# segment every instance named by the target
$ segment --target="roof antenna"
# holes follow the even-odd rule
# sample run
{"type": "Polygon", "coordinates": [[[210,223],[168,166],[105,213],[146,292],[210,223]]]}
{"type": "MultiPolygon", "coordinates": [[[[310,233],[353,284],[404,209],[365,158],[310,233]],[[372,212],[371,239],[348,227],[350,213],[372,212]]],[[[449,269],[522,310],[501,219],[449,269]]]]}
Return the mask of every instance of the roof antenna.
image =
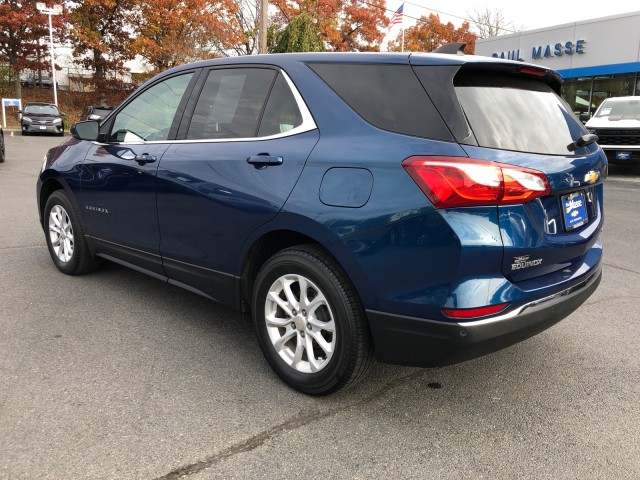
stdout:
{"type": "Polygon", "coordinates": [[[450,54],[464,55],[465,53],[466,43],[449,43],[440,46],[431,53],[450,54]]]}

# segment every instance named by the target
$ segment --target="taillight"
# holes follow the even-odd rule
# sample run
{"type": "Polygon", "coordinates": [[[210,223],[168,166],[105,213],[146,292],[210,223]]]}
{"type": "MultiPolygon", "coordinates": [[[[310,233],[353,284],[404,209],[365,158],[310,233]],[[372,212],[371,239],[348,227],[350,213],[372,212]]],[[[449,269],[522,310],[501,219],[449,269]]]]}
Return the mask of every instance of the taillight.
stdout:
{"type": "Polygon", "coordinates": [[[497,313],[504,310],[509,304],[507,303],[500,304],[487,306],[477,308],[459,309],[444,309],[442,310],[445,315],[451,318],[463,319],[467,319],[481,317],[497,313]]]}
{"type": "Polygon", "coordinates": [[[437,208],[447,208],[488,205],[504,205],[521,203],[550,194],[550,188],[545,173],[536,170],[489,161],[459,157],[415,156],[403,160],[402,165],[419,187],[437,208]]]}
{"type": "Polygon", "coordinates": [[[521,73],[540,77],[545,76],[548,70],[541,68],[528,66],[524,66],[519,69],[521,73]]]}

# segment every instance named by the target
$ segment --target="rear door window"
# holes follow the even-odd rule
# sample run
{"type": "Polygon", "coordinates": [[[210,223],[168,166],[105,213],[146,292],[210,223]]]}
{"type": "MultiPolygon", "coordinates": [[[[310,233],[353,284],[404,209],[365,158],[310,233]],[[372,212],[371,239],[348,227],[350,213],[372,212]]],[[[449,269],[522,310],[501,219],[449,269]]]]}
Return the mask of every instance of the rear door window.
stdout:
{"type": "Polygon", "coordinates": [[[252,138],[256,136],[259,122],[263,112],[267,98],[277,72],[271,69],[257,68],[228,68],[211,70],[208,76],[197,102],[187,133],[187,139],[219,139],[252,138]]]}
{"type": "Polygon", "coordinates": [[[454,79],[455,91],[466,117],[479,145],[485,147],[542,154],[563,155],[573,154],[567,148],[574,140],[587,133],[564,100],[554,92],[550,86],[538,80],[490,72],[461,71],[454,79]]]}
{"type": "Polygon", "coordinates": [[[293,95],[282,74],[278,74],[272,89],[263,115],[258,134],[259,137],[275,135],[290,131],[302,124],[303,120],[300,110],[293,95]]]}

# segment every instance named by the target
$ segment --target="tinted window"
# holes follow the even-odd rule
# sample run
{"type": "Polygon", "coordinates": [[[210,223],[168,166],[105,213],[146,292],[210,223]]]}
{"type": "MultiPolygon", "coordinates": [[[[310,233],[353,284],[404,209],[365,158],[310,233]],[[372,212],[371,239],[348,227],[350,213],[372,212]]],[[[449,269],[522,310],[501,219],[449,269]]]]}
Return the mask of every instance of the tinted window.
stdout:
{"type": "Polygon", "coordinates": [[[568,145],[577,138],[587,133],[564,100],[557,95],[549,86],[538,80],[484,72],[469,72],[454,79],[456,93],[469,123],[480,146],[509,150],[546,154],[569,155],[568,145]]]}
{"type": "Polygon", "coordinates": [[[187,139],[205,139],[246,138],[255,137],[259,121],[276,72],[270,69],[249,68],[213,69],[209,74],[195,108],[187,134],[187,139]]]}
{"type": "Polygon", "coordinates": [[[261,122],[258,136],[268,136],[286,132],[302,124],[302,116],[294,97],[286,81],[282,75],[278,75],[269,97],[261,122]]]}
{"type": "Polygon", "coordinates": [[[167,140],[174,117],[183,95],[190,81],[193,74],[189,73],[171,78],[165,81],[156,84],[143,92],[135,98],[117,114],[111,132],[111,140],[121,142],[145,140],[150,141],[167,140]]]}
{"type": "Polygon", "coordinates": [[[351,64],[311,64],[310,67],[353,109],[368,122],[382,129],[407,135],[451,141],[452,136],[409,65],[351,64]]]}

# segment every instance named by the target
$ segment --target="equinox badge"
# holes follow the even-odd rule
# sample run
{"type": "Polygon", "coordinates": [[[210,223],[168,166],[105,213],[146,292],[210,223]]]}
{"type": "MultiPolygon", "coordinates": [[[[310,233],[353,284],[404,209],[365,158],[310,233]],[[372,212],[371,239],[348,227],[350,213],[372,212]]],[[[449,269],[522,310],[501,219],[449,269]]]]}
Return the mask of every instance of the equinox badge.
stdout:
{"type": "Polygon", "coordinates": [[[524,256],[520,256],[514,257],[512,265],[512,271],[527,268],[534,266],[538,266],[542,263],[542,259],[537,259],[529,260],[530,256],[526,255],[524,256]]]}

